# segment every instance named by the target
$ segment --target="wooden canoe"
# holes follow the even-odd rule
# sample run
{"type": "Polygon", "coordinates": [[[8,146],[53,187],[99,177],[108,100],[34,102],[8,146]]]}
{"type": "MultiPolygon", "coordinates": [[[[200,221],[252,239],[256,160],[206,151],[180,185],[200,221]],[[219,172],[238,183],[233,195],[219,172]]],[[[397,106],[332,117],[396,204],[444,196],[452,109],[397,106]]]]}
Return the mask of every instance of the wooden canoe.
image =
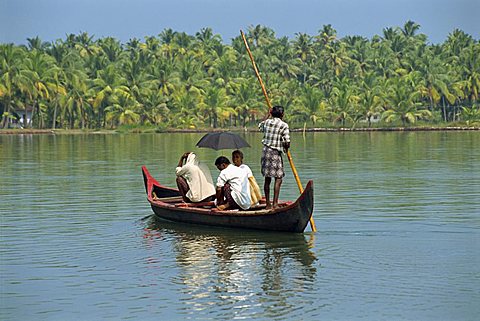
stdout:
{"type": "Polygon", "coordinates": [[[266,210],[264,202],[248,210],[230,210],[218,211],[213,204],[213,202],[195,203],[184,203],[178,190],[173,188],[167,187],[162,185],[152,177],[145,166],[142,166],[142,170],[147,197],[153,211],[157,217],[171,221],[224,227],[254,229],[275,231],[294,232],[300,233],[304,231],[313,212],[313,180],[308,182],[303,192],[296,201],[279,202],[279,208],[274,210],[266,210]]]}

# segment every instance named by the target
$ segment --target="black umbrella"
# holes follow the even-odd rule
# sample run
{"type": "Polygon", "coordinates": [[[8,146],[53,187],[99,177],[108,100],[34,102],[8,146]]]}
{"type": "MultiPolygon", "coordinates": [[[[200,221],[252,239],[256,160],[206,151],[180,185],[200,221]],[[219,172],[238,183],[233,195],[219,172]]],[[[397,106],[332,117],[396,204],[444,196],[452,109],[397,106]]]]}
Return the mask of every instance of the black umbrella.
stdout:
{"type": "Polygon", "coordinates": [[[245,147],[251,147],[243,138],[238,135],[231,132],[216,132],[214,133],[209,133],[205,135],[197,142],[196,146],[199,147],[211,148],[215,150],[226,149],[239,149],[245,147]]]}

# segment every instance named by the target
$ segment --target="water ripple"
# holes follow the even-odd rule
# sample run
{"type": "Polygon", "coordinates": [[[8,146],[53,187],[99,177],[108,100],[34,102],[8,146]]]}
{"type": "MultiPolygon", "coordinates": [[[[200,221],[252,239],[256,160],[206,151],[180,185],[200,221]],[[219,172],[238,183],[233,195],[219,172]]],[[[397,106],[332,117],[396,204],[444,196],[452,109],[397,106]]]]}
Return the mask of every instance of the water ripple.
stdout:
{"type": "MultiPolygon", "coordinates": [[[[274,320],[476,320],[479,314],[480,252],[480,143],[478,133],[440,133],[351,135],[318,133],[293,136],[292,152],[303,180],[313,178],[315,183],[315,220],[319,233],[298,235],[235,230],[175,224],[155,219],[145,199],[139,166],[146,164],[160,181],[174,185],[172,174],[180,153],[193,147],[200,135],[188,134],[85,136],[0,137],[2,173],[0,184],[0,297],[0,320],[37,320],[124,319],[147,320],[247,319],[274,320]]],[[[287,173],[280,198],[293,200],[299,194],[291,173],[287,173]]],[[[259,178],[259,148],[245,150],[246,160],[259,178]]],[[[218,152],[202,149],[197,151],[202,159],[214,160],[218,152]]],[[[253,147],[260,140],[256,132],[245,135],[253,147]]]]}

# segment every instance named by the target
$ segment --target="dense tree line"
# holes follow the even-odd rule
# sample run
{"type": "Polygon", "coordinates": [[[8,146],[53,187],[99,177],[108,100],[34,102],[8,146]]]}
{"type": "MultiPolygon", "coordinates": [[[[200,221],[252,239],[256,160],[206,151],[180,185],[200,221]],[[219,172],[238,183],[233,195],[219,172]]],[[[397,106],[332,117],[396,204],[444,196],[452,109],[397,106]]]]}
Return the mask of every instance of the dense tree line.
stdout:
{"type": "MultiPolygon", "coordinates": [[[[193,35],[166,29],[157,36],[146,37],[144,41],[132,39],[124,45],[112,37],[96,39],[86,33],[72,34],[49,44],[36,37],[27,39],[28,45],[0,44],[0,127],[6,127],[8,120],[17,118],[16,110],[32,110],[32,121],[26,126],[34,128],[114,128],[122,124],[149,125],[164,128],[190,128],[252,126],[265,114],[266,105],[240,35],[227,44],[208,27],[193,35]]],[[[426,35],[419,33],[419,25],[409,20],[403,27],[385,28],[382,34],[369,39],[359,36],[347,36],[339,39],[331,25],[326,25],[314,36],[298,32],[294,38],[276,37],[272,29],[261,25],[249,27],[246,35],[272,102],[285,106],[287,120],[293,124],[315,126],[327,124],[341,126],[369,126],[374,118],[382,125],[390,123],[408,125],[420,120],[437,124],[458,121],[469,123],[480,121],[479,99],[480,83],[480,42],[459,29],[453,30],[442,44],[429,44],[426,35]]]]}

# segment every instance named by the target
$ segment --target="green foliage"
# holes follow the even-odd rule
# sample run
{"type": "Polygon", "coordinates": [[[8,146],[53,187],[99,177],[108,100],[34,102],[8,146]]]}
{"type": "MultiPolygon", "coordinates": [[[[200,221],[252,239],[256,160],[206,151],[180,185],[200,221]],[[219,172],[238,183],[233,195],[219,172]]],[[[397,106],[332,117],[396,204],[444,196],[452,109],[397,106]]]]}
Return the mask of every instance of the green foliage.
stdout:
{"type": "MultiPolygon", "coordinates": [[[[228,46],[211,28],[205,28],[193,35],[166,29],[156,36],[130,40],[125,45],[111,37],[96,39],[86,33],[68,35],[63,39],[48,43],[37,37],[27,39],[27,47],[0,43],[0,127],[4,127],[23,111],[31,111],[32,117],[26,127],[73,129],[116,129],[122,131],[162,131],[172,128],[194,129],[224,127],[254,127],[268,109],[239,34],[228,46]]],[[[419,33],[420,26],[411,20],[402,27],[385,28],[382,34],[369,39],[351,35],[340,39],[332,25],[326,25],[315,35],[297,33],[293,39],[275,36],[274,30],[260,25],[248,27],[247,38],[273,104],[282,104],[286,110],[286,120],[299,127],[310,126],[374,127],[400,125],[453,123],[459,121],[469,124],[478,123],[480,83],[480,45],[478,40],[456,28],[442,44],[428,44],[426,35],[419,33]]]]}
{"type": "Polygon", "coordinates": [[[471,106],[470,108],[464,107],[462,107],[461,119],[468,125],[476,125],[480,123],[480,106],[476,105],[478,106],[471,106]]]}

